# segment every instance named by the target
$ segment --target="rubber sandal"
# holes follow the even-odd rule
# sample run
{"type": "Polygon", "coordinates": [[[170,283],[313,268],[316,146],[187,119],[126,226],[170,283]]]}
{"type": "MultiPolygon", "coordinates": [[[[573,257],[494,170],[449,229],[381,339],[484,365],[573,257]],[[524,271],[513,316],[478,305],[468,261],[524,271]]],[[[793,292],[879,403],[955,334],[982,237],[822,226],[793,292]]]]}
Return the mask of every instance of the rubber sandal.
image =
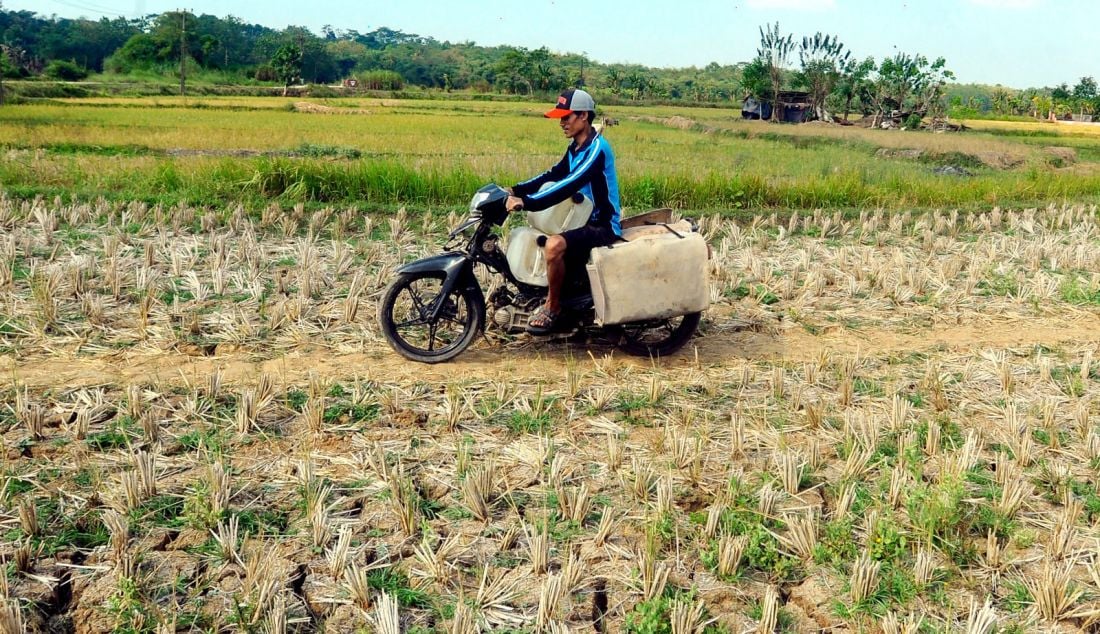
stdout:
{"type": "Polygon", "coordinates": [[[531,317],[526,328],[528,333],[536,335],[542,335],[549,334],[553,331],[560,313],[552,313],[544,307],[540,307],[531,317]]]}

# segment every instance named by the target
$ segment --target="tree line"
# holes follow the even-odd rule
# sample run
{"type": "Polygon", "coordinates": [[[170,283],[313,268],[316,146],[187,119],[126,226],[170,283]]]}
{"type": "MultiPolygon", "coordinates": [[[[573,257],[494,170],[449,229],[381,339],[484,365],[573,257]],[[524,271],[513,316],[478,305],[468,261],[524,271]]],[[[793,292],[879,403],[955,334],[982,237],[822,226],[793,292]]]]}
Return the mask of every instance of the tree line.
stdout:
{"type": "Polygon", "coordinates": [[[922,55],[902,53],[880,60],[855,57],[836,36],[819,33],[799,38],[781,32],[778,23],[761,28],[757,55],[747,63],[671,69],[628,64],[600,64],[582,54],[509,46],[484,47],[471,42],[452,43],[384,27],[367,32],[324,26],[319,34],[297,25],[278,30],[236,18],[177,11],[139,17],[91,20],[41,16],[31,11],[7,11],[0,5],[0,78],[81,80],[95,74],[110,81],[112,76],[166,78],[186,75],[193,80],[223,83],[333,84],[353,77],[362,88],[397,91],[410,87],[524,95],[549,95],[568,86],[588,86],[606,102],[739,103],[745,96],[773,104],[791,90],[803,92],[813,119],[847,118],[852,113],[888,118],[899,114],[940,117],[947,111],[1046,116],[1050,112],[1096,112],[1100,104],[1094,79],[1084,78],[1076,85],[1024,90],[979,87],[964,94],[952,94],[954,77],[942,58],[929,59],[922,55]]]}
{"type": "Polygon", "coordinates": [[[628,99],[662,98],[707,101],[729,100],[737,93],[736,67],[712,64],[702,69],[652,69],[637,65],[600,65],[581,54],[557,54],[543,48],[532,50],[513,46],[483,47],[470,42],[451,43],[383,27],[366,33],[325,26],[319,35],[297,25],[278,30],[228,17],[169,12],[132,19],[75,19],[40,16],[30,11],[5,11],[0,4],[0,62],[4,78],[80,80],[97,73],[120,75],[178,75],[181,66],[194,77],[231,82],[270,82],[330,84],[355,77],[362,86],[384,90],[399,90],[407,86],[441,89],[524,94],[551,92],[599,77],[610,92],[628,99]]]}

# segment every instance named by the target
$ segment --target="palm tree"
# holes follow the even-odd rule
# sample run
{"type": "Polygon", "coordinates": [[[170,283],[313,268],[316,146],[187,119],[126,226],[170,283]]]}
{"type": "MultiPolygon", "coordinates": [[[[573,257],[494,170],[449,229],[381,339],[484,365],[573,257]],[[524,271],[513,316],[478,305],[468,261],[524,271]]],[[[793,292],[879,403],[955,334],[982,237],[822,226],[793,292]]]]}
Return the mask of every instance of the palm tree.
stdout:
{"type": "Polygon", "coordinates": [[[760,27],[761,40],[757,55],[766,65],[775,99],[771,113],[770,119],[775,121],[776,111],[780,106],[779,95],[782,86],[783,74],[789,62],[790,55],[794,48],[793,36],[789,34],[783,38],[779,31],[779,23],[777,22],[765,31],[765,27],[760,27]]]}
{"type": "Polygon", "coordinates": [[[844,50],[844,46],[836,36],[823,35],[820,31],[812,37],[804,37],[799,48],[799,55],[801,66],[799,77],[810,93],[811,111],[817,119],[829,118],[824,109],[825,99],[833,90],[840,78],[843,69],[847,68],[851,58],[851,53],[844,50]]]}

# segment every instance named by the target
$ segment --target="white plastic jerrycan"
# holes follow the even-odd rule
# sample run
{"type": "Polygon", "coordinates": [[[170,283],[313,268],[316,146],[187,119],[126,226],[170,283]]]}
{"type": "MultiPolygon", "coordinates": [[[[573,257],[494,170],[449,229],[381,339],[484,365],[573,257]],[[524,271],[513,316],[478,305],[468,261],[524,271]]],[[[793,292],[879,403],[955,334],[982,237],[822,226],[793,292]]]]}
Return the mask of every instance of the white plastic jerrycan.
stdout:
{"type": "MultiPolygon", "coordinates": [[[[527,212],[527,220],[529,225],[547,235],[553,235],[584,226],[588,221],[592,213],[593,205],[591,200],[581,194],[577,194],[572,197],[550,208],[541,211],[527,212]],[[577,198],[581,202],[574,202],[573,198],[577,198]]],[[[546,183],[539,191],[546,189],[555,183],[546,183]]]]}
{"type": "MultiPolygon", "coordinates": [[[[583,226],[587,223],[593,208],[593,202],[585,196],[578,195],[580,202],[568,199],[548,209],[526,214],[529,227],[518,227],[509,232],[506,256],[513,275],[521,282],[537,286],[547,286],[546,265],[542,247],[538,244],[540,237],[557,234],[583,226]]],[[[543,185],[540,191],[555,184],[548,183],[543,185]]]]}

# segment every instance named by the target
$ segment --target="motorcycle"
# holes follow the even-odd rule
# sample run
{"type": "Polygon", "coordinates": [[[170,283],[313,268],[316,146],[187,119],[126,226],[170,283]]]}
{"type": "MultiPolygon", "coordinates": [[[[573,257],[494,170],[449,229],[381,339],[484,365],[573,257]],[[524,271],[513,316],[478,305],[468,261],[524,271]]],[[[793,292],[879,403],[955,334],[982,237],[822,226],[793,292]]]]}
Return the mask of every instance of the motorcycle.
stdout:
{"type": "MultiPolygon", "coordinates": [[[[471,201],[468,216],[450,232],[443,253],[408,263],[397,270],[397,277],[383,293],[379,306],[378,318],[384,338],[394,350],[410,360],[427,363],[439,363],[453,359],[467,349],[486,326],[488,308],[492,309],[491,326],[507,333],[525,332],[528,320],[545,301],[547,290],[545,286],[522,281],[515,276],[495,230],[504,225],[509,215],[506,205],[509,192],[493,184],[480,188],[471,201]],[[503,279],[487,300],[474,270],[478,264],[503,279]]],[[[647,319],[612,325],[598,325],[591,285],[587,276],[573,264],[567,265],[566,284],[562,291],[562,311],[555,325],[554,336],[607,341],[629,354],[640,356],[668,356],[686,345],[698,328],[702,312],[694,312],[657,319],[647,319]]],[[[572,202],[581,203],[578,193],[572,202]]]]}

